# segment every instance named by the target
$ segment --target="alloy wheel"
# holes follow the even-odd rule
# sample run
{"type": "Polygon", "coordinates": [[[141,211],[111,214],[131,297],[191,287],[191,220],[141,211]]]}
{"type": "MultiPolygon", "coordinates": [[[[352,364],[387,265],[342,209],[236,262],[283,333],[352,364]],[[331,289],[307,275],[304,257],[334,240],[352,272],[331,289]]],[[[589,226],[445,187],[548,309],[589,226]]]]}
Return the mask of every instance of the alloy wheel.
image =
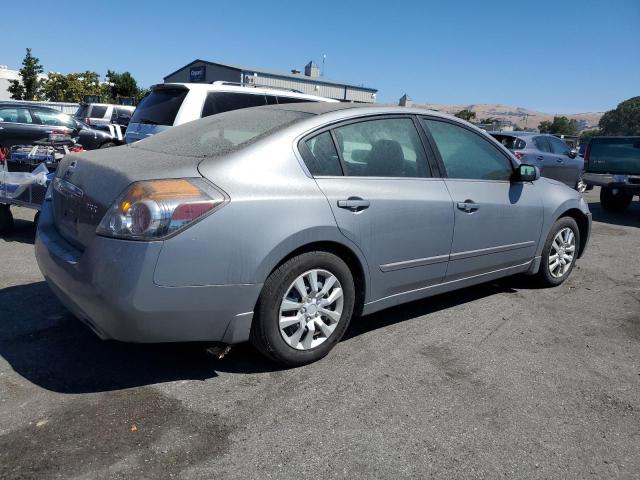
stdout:
{"type": "Polygon", "coordinates": [[[565,227],[557,233],[551,245],[548,262],[549,270],[550,274],[555,278],[560,278],[568,272],[575,258],[575,250],[576,246],[575,239],[575,234],[571,228],[565,227]]]}
{"type": "Polygon", "coordinates": [[[337,277],[327,270],[315,269],[306,272],[296,278],[288,288],[281,302],[279,316],[279,328],[282,337],[289,346],[298,350],[310,350],[320,345],[332,335],[342,316],[344,301],[342,287],[337,277]]]}

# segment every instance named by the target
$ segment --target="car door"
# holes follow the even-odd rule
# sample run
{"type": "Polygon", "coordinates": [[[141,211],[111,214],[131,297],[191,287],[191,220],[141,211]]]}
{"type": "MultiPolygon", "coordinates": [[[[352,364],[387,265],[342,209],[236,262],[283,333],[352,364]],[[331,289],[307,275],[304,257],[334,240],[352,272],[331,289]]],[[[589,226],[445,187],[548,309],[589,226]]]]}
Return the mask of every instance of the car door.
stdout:
{"type": "Polygon", "coordinates": [[[553,153],[547,136],[536,136],[533,140],[538,152],[536,159],[539,163],[535,164],[540,168],[542,177],[550,178],[560,180],[560,174],[558,162],[556,161],[556,157],[553,153]]]}
{"type": "Polygon", "coordinates": [[[455,215],[455,226],[446,281],[454,281],[487,274],[503,272],[507,274],[524,269],[534,257],[541,233],[543,218],[542,201],[535,184],[522,182],[514,183],[510,182],[514,169],[511,158],[488,138],[472,129],[456,122],[438,118],[422,117],[421,123],[429,134],[446,175],[445,183],[453,200],[455,215]]]}
{"type": "Polygon", "coordinates": [[[0,145],[5,148],[17,145],[24,145],[32,143],[33,140],[38,140],[34,136],[34,132],[37,132],[37,127],[35,127],[31,113],[29,108],[16,106],[4,106],[0,108],[0,145]]]}
{"type": "Polygon", "coordinates": [[[576,185],[581,169],[578,164],[583,162],[579,159],[573,158],[569,155],[570,151],[570,147],[562,140],[554,136],[549,136],[548,140],[551,146],[552,152],[555,158],[556,166],[558,173],[556,178],[560,181],[573,188],[576,185]]]}
{"type": "Polygon", "coordinates": [[[368,263],[370,275],[370,298],[377,300],[408,291],[421,289],[441,282],[445,274],[453,232],[453,213],[452,202],[443,180],[432,176],[424,145],[414,118],[410,116],[363,117],[316,133],[301,142],[307,165],[328,200],[340,231],[360,249],[368,263]]]}

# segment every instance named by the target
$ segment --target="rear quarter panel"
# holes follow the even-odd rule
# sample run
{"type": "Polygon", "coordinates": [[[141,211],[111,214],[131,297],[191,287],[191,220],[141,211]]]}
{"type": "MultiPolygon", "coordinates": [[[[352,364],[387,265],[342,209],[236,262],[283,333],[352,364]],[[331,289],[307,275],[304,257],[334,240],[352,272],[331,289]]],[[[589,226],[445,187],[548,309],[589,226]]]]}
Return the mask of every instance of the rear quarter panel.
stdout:
{"type": "Polygon", "coordinates": [[[274,141],[262,142],[227,157],[203,161],[199,167],[201,173],[230,197],[229,203],[219,210],[175,237],[165,241],[156,267],[155,282],[160,285],[173,286],[263,283],[280,261],[294,251],[310,243],[327,241],[339,243],[352,250],[359,259],[367,276],[368,268],[360,251],[339,231],[327,200],[321,192],[314,179],[307,176],[300,165],[290,142],[284,144],[274,141]]]}

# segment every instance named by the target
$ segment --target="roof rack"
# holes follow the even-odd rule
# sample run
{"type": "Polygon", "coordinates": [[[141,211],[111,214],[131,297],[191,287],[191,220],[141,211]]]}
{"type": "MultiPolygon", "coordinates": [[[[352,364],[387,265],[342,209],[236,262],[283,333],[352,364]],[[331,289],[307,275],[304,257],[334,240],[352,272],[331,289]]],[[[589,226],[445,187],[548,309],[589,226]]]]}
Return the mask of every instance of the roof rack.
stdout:
{"type": "Polygon", "coordinates": [[[212,81],[211,84],[216,85],[228,85],[245,87],[252,88],[267,88],[276,90],[280,90],[287,91],[295,93],[304,94],[303,92],[296,89],[292,89],[288,88],[259,84],[251,84],[238,82],[224,81],[212,81]]]}

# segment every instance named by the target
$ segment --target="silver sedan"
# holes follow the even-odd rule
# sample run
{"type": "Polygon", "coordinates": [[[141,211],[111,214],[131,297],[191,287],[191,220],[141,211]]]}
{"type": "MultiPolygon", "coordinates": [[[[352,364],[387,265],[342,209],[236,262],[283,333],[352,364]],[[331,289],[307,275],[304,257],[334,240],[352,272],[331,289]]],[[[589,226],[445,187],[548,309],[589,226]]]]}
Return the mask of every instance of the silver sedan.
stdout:
{"type": "Polygon", "coordinates": [[[491,136],[459,119],[420,109],[311,103],[261,107],[225,113],[186,124],[130,146],[66,156],[60,166],[40,215],[36,254],[41,271],[60,300],[101,337],[133,342],[211,341],[232,344],[250,340],[260,351],[278,363],[292,367],[320,359],[340,340],[354,315],[366,315],[388,307],[518,273],[534,275],[547,287],[563,283],[586,247],[592,218],[581,194],[556,181],[540,177],[538,167],[522,164],[491,136]]]}

